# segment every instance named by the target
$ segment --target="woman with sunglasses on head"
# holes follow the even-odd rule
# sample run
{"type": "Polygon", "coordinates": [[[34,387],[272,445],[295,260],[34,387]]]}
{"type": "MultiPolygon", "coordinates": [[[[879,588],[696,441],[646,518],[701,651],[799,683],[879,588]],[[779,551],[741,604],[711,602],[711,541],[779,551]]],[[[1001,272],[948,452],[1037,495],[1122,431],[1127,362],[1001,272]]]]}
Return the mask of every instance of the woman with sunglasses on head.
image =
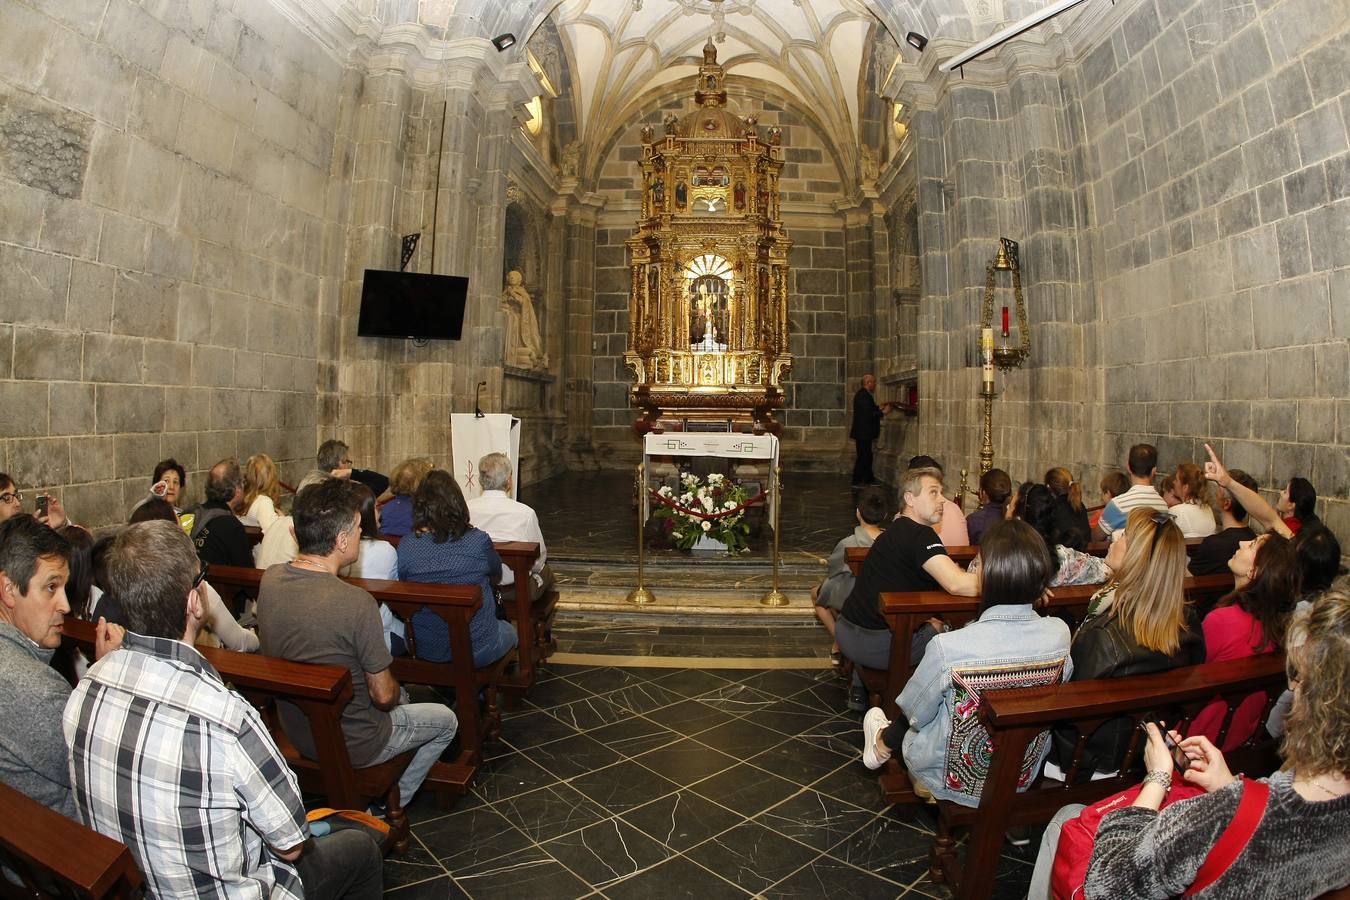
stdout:
{"type": "MultiPolygon", "coordinates": [[[[1169,513],[1139,507],[1128,514],[1126,524],[1112,544],[1105,561],[1112,572],[1112,580],[1094,596],[1088,617],[1074,635],[1071,649],[1074,681],[1151,673],[1204,662],[1204,647],[1186,606],[1183,588],[1187,559],[1185,540],[1169,513]]],[[[1126,716],[1107,721],[1096,730],[1085,745],[1080,773],[1113,771],[1129,742],[1133,725],[1126,716]]],[[[1056,756],[1062,768],[1072,759],[1078,734],[1072,725],[1055,730],[1056,756]]]]}
{"type": "Polygon", "coordinates": [[[1288,675],[1294,698],[1282,751],[1285,769],[1251,784],[1231,773],[1221,751],[1203,736],[1186,737],[1179,745],[1191,763],[1182,777],[1207,793],[1159,810],[1174,768],[1174,759],[1152,724],[1144,756],[1149,775],[1133,806],[1110,812],[1101,820],[1087,874],[1085,897],[1167,898],[1194,889],[1202,864],[1217,852],[1216,845],[1238,827],[1239,808],[1248,793],[1259,818],[1246,819],[1246,844],[1202,891],[1205,898],[1244,900],[1251,897],[1314,898],[1350,884],[1350,715],[1350,594],[1333,590],[1294,617],[1289,630],[1288,675]]]}

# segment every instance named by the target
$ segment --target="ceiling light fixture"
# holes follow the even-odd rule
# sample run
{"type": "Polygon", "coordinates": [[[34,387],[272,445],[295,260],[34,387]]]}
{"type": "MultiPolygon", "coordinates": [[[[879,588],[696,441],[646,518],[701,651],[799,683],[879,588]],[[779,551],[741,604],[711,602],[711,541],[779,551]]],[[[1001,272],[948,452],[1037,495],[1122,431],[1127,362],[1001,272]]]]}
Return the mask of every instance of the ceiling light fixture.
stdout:
{"type": "Polygon", "coordinates": [[[906,36],[905,42],[922,54],[928,42],[927,38],[921,34],[910,30],[906,36]]]}
{"type": "Polygon", "coordinates": [[[514,34],[510,33],[505,33],[493,38],[491,42],[496,48],[500,52],[504,51],[516,44],[516,38],[514,34]]]}

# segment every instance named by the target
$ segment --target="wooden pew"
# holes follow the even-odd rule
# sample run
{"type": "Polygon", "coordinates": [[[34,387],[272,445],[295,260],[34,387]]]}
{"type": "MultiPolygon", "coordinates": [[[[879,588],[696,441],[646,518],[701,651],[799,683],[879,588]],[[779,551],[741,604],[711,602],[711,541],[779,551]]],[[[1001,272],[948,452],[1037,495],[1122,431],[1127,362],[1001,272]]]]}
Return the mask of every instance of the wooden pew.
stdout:
{"type": "Polygon", "coordinates": [[[0,897],[66,897],[99,900],[103,898],[134,898],[142,895],[143,878],[130,851],[126,846],[52,810],[7,785],[0,784],[0,864],[12,870],[24,884],[22,888],[12,884],[0,873],[0,897]]]}
{"type": "MultiPolygon", "coordinates": [[[[405,623],[410,656],[395,658],[390,670],[399,681],[453,689],[461,751],[455,762],[438,764],[428,778],[428,784],[465,794],[482,760],[483,741],[500,733],[500,710],[497,704],[497,685],[509,681],[506,672],[516,658],[515,650],[483,669],[473,669],[468,625],[482,601],[477,586],[445,585],[351,578],[344,580],[369,592],[377,601],[385,603],[405,623]],[[411,616],[425,606],[442,619],[448,628],[452,659],[447,662],[430,662],[415,658],[416,636],[411,616]],[[485,696],[486,710],[480,713],[478,695],[481,689],[485,696]]],[[[258,590],[264,571],[252,568],[212,566],[207,579],[219,592],[223,586],[258,590]]]]}
{"type": "MultiPolygon", "coordinates": [[[[551,629],[559,598],[558,592],[551,590],[532,605],[527,596],[502,605],[505,616],[516,625],[518,640],[518,662],[516,670],[505,675],[500,685],[518,696],[524,694],[537,681],[539,664],[549,657],[556,648],[551,629]]],[[[529,574],[538,556],[538,544],[534,542],[494,542],[494,546],[506,567],[512,570],[515,584],[529,583],[529,574]]],[[[262,530],[255,526],[243,526],[253,546],[261,540],[262,530]]],[[[399,536],[379,535],[375,537],[398,547],[399,536]]]]}
{"type": "MultiPolygon", "coordinates": [[[[979,548],[976,544],[968,546],[952,546],[946,548],[947,554],[962,567],[967,566],[979,553],[979,548]]],[[[851,571],[856,577],[860,571],[861,565],[870,548],[847,548],[847,562],[851,571]]],[[[1099,557],[1104,557],[1111,546],[1108,542],[1095,542],[1087,545],[1086,552],[1099,557]]],[[[1188,556],[1193,555],[1203,539],[1193,538],[1185,541],[1188,556]]]]}
{"type": "MultiPolygon", "coordinates": [[[[977,809],[945,801],[938,801],[938,828],[931,854],[931,878],[948,884],[957,900],[989,897],[1008,827],[1045,823],[1066,803],[1092,804],[1139,782],[1142,776],[1129,770],[1142,753],[1142,740],[1137,729],[1121,763],[1123,775],[1074,785],[1072,767],[1067,783],[1041,777],[1025,793],[1015,791],[1026,749],[1039,734],[1057,723],[1073,722],[1086,734],[1107,718],[1124,715],[1138,722],[1161,707],[1180,706],[1190,717],[1220,695],[1227,701],[1229,710],[1220,733],[1220,743],[1238,703],[1251,693],[1266,692],[1267,700],[1262,720],[1286,685],[1284,658],[1280,653],[1201,665],[1151,674],[985,693],[979,712],[995,746],[977,809]],[[953,828],[971,826],[964,863],[957,859],[953,828]]],[[[1258,733],[1226,757],[1233,771],[1243,771],[1255,778],[1278,768],[1277,742],[1258,733]]]]}
{"type": "MultiPolygon", "coordinates": [[[[411,750],[385,762],[360,769],[353,768],[341,724],[341,712],[353,695],[350,671],[344,667],[299,663],[257,654],[249,654],[198,645],[197,649],[223,679],[262,712],[273,736],[304,790],[323,795],[333,807],[364,810],[371,800],[383,799],[387,807],[387,820],[391,828],[389,843],[395,853],[405,853],[409,840],[409,826],[398,790],[398,781],[415,753],[411,750]],[[319,759],[304,758],[281,729],[274,704],[282,700],[298,706],[308,723],[319,759]]],[[[68,616],[63,626],[64,637],[89,654],[93,652],[95,626],[89,622],[68,616]]]]}

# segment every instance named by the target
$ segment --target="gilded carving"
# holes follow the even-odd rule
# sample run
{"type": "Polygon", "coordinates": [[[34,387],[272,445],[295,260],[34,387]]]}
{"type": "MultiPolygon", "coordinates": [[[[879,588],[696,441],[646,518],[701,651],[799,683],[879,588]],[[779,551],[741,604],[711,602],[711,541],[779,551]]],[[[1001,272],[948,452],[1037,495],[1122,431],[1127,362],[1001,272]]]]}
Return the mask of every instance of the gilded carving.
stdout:
{"type": "Polygon", "coordinates": [[[725,74],[711,42],[704,48],[705,60],[695,84],[697,109],[681,118],[669,113],[660,139],[644,131],[643,177],[647,190],[637,230],[628,242],[632,268],[628,346],[624,359],[635,375],[631,399],[643,414],[634,427],[641,432],[658,426],[662,418],[734,420],[776,433],[781,429],[772,412],[783,405],[782,383],[790,366],[787,302],[789,240],[779,218],[777,177],[784,162],[780,130],[771,128],[769,141],[760,140],[756,118],[738,118],[726,108],[725,74]]]}

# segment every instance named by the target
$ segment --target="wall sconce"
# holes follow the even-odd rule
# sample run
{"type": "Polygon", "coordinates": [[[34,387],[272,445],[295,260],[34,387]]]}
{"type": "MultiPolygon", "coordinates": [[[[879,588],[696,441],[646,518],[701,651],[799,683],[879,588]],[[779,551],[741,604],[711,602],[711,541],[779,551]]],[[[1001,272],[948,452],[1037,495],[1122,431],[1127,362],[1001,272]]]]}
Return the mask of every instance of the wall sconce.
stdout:
{"type": "Polygon", "coordinates": [[[516,43],[516,38],[514,34],[510,33],[505,33],[493,38],[491,42],[499,52],[505,51],[516,43]]]}
{"type": "Polygon", "coordinates": [[[927,38],[921,34],[910,30],[907,34],[905,39],[907,43],[921,53],[923,52],[928,42],[927,38]]]}

